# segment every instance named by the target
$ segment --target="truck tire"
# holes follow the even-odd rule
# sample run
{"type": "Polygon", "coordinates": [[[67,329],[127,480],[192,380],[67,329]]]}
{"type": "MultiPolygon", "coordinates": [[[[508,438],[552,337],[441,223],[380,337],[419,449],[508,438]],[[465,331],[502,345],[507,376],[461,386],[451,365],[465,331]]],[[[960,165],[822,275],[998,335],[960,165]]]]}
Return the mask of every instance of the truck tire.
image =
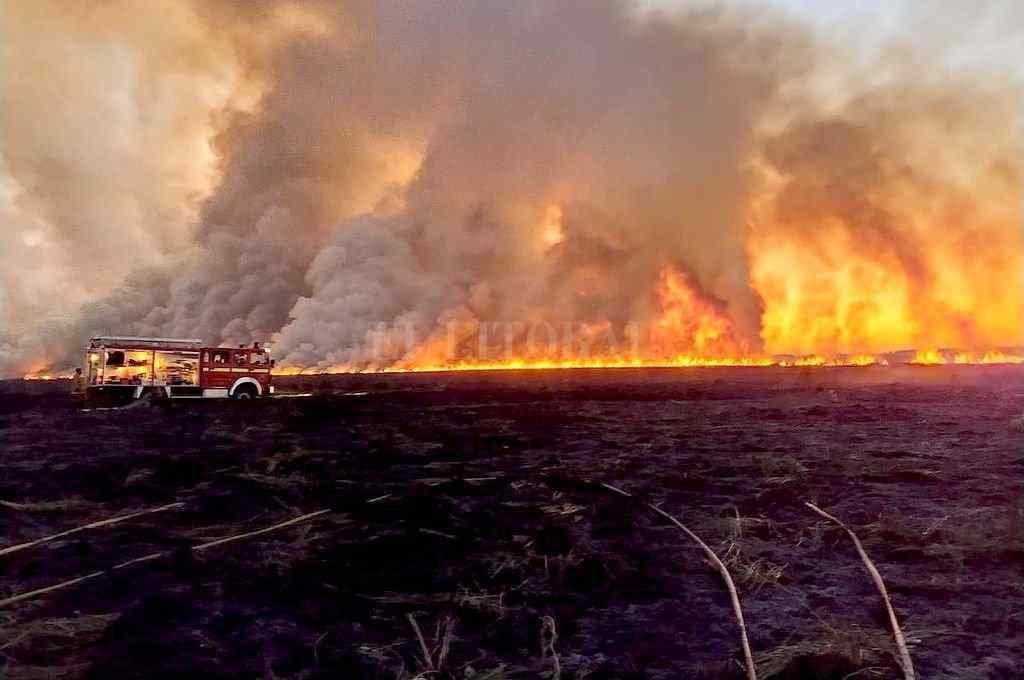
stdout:
{"type": "Polygon", "coordinates": [[[258,392],[255,386],[251,384],[242,384],[237,387],[231,397],[239,400],[244,399],[252,399],[258,397],[258,392]]]}

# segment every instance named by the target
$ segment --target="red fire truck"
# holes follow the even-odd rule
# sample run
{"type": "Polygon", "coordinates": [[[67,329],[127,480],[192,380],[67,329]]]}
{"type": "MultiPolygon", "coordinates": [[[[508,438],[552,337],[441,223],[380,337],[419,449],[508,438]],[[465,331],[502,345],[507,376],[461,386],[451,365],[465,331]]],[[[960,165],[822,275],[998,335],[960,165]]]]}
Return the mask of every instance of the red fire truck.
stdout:
{"type": "Polygon", "coordinates": [[[146,394],[175,399],[223,398],[248,399],[274,394],[271,369],[275,366],[266,347],[257,341],[250,346],[228,347],[208,347],[199,339],[111,336],[97,336],[90,339],[85,355],[86,399],[105,397],[136,400],[146,394]]]}

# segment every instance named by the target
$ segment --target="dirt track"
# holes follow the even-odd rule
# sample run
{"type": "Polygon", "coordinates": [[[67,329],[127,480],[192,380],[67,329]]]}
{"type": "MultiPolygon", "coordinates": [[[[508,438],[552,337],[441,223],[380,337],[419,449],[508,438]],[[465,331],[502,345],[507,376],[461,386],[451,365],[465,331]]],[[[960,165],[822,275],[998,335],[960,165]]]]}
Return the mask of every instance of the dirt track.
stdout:
{"type": "Polygon", "coordinates": [[[319,377],[281,380],[281,386],[316,392],[313,397],[244,403],[177,403],[111,411],[76,412],[67,406],[59,384],[0,383],[0,499],[21,505],[0,507],[0,548],[134,510],[182,500],[185,507],[78,534],[0,558],[0,598],[167,550],[167,557],[0,610],[0,675],[6,678],[207,676],[296,678],[411,677],[426,668],[408,613],[413,614],[429,648],[437,631],[451,627],[450,651],[429,678],[551,677],[556,661],[542,646],[542,620],[550,616],[558,634],[553,646],[563,678],[738,677],[739,641],[723,586],[698,549],[640,502],[655,500],[698,532],[726,560],[738,583],[762,677],[809,678],[898,677],[882,606],[848,539],[802,506],[811,499],[850,523],[886,579],[921,678],[1017,678],[1024,645],[1024,539],[1021,535],[1022,436],[1012,422],[1024,412],[1024,370],[985,367],[945,369],[746,369],[319,377]],[[189,547],[324,508],[336,511],[306,524],[196,554],[189,547]],[[638,495],[626,500],[599,486],[608,482],[638,495]]]}

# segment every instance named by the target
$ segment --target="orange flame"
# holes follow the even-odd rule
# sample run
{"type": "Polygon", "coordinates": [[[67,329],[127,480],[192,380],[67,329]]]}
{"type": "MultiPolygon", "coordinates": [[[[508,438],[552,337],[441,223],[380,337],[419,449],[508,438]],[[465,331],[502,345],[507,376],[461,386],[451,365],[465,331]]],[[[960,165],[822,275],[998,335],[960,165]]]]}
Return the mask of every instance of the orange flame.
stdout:
{"type": "MultiPolygon", "coordinates": [[[[462,324],[454,334],[451,329],[435,331],[398,361],[380,366],[338,364],[323,370],[329,372],[377,371],[382,372],[420,372],[623,368],[804,367],[875,367],[902,363],[925,366],[1000,364],[1024,364],[1024,352],[997,350],[977,351],[919,350],[908,360],[904,352],[816,353],[785,355],[753,352],[740,338],[724,305],[701,291],[683,271],[669,265],[661,270],[655,289],[655,314],[648,336],[628,347],[602,345],[602,339],[613,331],[608,320],[575,325],[573,342],[560,344],[556,350],[547,354],[513,344],[512,351],[495,360],[478,356],[452,356],[453,344],[469,344],[483,351],[486,325],[464,310],[456,316],[462,324]]],[[[872,333],[892,344],[899,342],[910,323],[899,306],[896,312],[885,308],[883,295],[871,305],[829,299],[836,289],[824,285],[822,294],[807,298],[816,287],[800,290],[802,278],[797,274],[788,279],[799,287],[781,309],[768,306],[765,311],[765,341],[770,347],[788,333],[809,333],[811,348],[826,338],[831,342],[838,338],[856,344],[856,338],[867,339],[872,333]],[[799,315],[808,303],[822,314],[813,324],[799,315]]],[[[274,372],[279,375],[292,375],[305,372],[298,367],[281,366],[274,372]]],[[[870,274],[862,268],[850,281],[870,274]]],[[[760,258],[762,267],[772,258],[760,258]]],[[[776,257],[787,251],[776,250],[776,257]]],[[[549,219],[557,215],[549,211],[549,219]]],[[[798,259],[804,255],[792,253],[798,259]]]]}
{"type": "Polygon", "coordinates": [[[657,292],[661,309],[660,317],[656,320],[652,333],[652,351],[657,354],[691,353],[698,356],[719,355],[743,356],[745,350],[735,339],[732,321],[719,306],[698,291],[692,284],[688,276],[672,267],[666,267],[660,273],[657,292]]]}

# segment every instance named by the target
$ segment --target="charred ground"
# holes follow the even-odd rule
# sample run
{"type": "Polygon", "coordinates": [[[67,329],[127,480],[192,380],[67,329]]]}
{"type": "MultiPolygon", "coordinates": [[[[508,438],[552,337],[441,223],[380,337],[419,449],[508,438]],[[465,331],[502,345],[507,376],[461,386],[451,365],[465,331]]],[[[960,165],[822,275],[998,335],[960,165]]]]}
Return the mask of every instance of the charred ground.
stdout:
{"type": "Polygon", "coordinates": [[[0,558],[0,598],[49,585],[155,551],[170,551],[167,557],[0,610],[0,674],[11,679],[203,676],[305,678],[455,677],[672,678],[737,676],[738,638],[725,590],[696,547],[639,501],[654,500],[692,527],[725,559],[738,583],[762,678],[894,677],[898,674],[880,601],[847,538],[802,506],[809,499],[838,515],[856,529],[887,581],[922,678],[1016,678],[1024,645],[1024,567],[1020,495],[1024,454],[1015,421],[1024,411],[1024,372],[1015,368],[976,368],[606,371],[283,378],[278,385],[314,396],[243,403],[185,402],[81,413],[69,407],[60,384],[11,382],[0,384],[0,534],[4,547],[138,509],[182,500],[182,508],[79,534],[0,558]],[[335,511],[315,521],[197,555],[189,547],[324,508],[335,511]],[[636,500],[611,494],[600,482],[630,490],[636,500]],[[410,614],[428,646],[425,660],[410,614]]]}

